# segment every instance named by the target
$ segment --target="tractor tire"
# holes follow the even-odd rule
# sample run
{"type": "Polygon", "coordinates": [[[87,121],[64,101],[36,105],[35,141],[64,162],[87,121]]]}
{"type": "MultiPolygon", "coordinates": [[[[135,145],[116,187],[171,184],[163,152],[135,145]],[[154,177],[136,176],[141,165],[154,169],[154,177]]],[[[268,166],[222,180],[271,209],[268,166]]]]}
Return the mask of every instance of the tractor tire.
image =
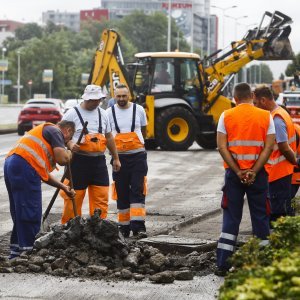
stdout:
{"type": "Polygon", "coordinates": [[[163,110],[157,113],[157,116],[155,124],[155,131],[156,141],[162,150],[175,151],[185,151],[193,144],[197,130],[197,123],[195,118],[191,112],[187,109],[183,107],[179,106],[174,106],[163,110]]]}
{"type": "Polygon", "coordinates": [[[215,149],[217,147],[216,136],[215,134],[210,134],[212,135],[200,135],[196,136],[196,141],[198,145],[204,149],[215,149]]]}
{"type": "Polygon", "coordinates": [[[155,150],[158,146],[156,142],[156,140],[152,139],[146,139],[145,142],[145,149],[148,150],[155,150]]]}

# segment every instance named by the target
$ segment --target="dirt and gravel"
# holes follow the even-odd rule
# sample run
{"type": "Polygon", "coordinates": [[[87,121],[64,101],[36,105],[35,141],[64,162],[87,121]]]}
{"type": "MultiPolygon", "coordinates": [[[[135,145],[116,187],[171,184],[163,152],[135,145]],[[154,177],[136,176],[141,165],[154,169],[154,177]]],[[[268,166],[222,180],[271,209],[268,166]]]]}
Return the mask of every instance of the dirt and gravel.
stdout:
{"type": "Polygon", "coordinates": [[[54,276],[117,280],[132,280],[139,281],[147,279],[156,283],[172,283],[176,280],[192,280],[195,274],[202,274],[210,273],[215,260],[214,252],[201,253],[194,251],[186,255],[170,253],[163,253],[158,249],[138,240],[125,240],[119,231],[117,223],[113,221],[99,218],[100,210],[95,210],[94,216],[87,218],[76,217],[64,225],[54,225],[49,232],[39,234],[34,245],[34,249],[30,252],[22,253],[20,257],[10,260],[4,256],[0,256],[0,273],[43,273],[54,276]]]}

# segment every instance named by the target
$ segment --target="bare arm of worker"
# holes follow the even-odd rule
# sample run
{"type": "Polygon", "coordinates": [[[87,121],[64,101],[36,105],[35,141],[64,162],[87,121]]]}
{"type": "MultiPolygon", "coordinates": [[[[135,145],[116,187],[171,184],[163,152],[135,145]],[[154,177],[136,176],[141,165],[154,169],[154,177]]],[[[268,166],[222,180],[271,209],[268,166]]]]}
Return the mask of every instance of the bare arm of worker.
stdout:
{"type": "Polygon", "coordinates": [[[72,158],[72,154],[70,150],[66,150],[65,148],[59,147],[55,147],[53,150],[55,159],[58,164],[61,165],[66,165],[71,159],[72,158]]]}
{"type": "Polygon", "coordinates": [[[236,173],[238,177],[242,180],[244,176],[247,172],[247,170],[241,170],[233,158],[227,146],[228,141],[227,140],[227,135],[218,131],[217,134],[217,146],[220,154],[229,167],[231,169],[236,173]]]}
{"type": "Polygon", "coordinates": [[[65,192],[69,197],[74,197],[75,195],[75,191],[68,186],[57,180],[53,175],[49,174],[49,177],[47,181],[44,182],[48,184],[49,185],[58,188],[59,188],[65,192]]]}
{"type": "Polygon", "coordinates": [[[141,130],[144,140],[146,137],[146,126],[141,126],[141,130]]]}
{"type": "Polygon", "coordinates": [[[80,145],[79,145],[73,141],[71,139],[67,144],[68,149],[69,149],[73,152],[78,152],[80,148],[80,145]]]}
{"type": "Polygon", "coordinates": [[[278,148],[281,153],[291,164],[296,165],[297,165],[297,161],[295,153],[291,148],[288,143],[289,142],[280,142],[282,143],[278,143],[278,148]]]}
{"type": "Polygon", "coordinates": [[[113,135],[110,131],[109,133],[106,133],[105,135],[107,142],[107,147],[109,150],[113,158],[113,170],[114,172],[118,172],[120,170],[121,166],[121,165],[118,154],[115,143],[113,135]]]}
{"type": "Polygon", "coordinates": [[[259,172],[266,163],[268,160],[273,150],[273,148],[275,140],[275,134],[270,134],[266,136],[266,139],[264,148],[260,154],[252,169],[255,173],[256,174],[259,172]]]}

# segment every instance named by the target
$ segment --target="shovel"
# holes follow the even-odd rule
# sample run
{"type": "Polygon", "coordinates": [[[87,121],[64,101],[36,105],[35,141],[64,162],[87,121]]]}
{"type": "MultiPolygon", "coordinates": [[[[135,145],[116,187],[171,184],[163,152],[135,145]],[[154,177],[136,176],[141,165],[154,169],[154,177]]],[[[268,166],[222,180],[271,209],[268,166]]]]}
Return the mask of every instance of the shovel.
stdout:
{"type": "MultiPolygon", "coordinates": [[[[42,220],[42,227],[43,231],[47,231],[48,227],[49,229],[49,224],[46,223],[46,220],[53,205],[57,197],[60,190],[60,188],[57,188],[49,203],[49,204],[43,215],[42,220]]],[[[88,121],[85,122],[80,135],[78,139],[76,144],[80,144],[81,141],[86,130],[88,123],[88,121]]],[[[69,171],[69,175],[72,175],[71,174],[70,164],[69,163],[67,168],[65,168],[65,171],[60,181],[63,182],[67,177],[69,171]]],[[[74,208],[74,203],[76,208],[75,200],[73,203],[73,210],[74,208]]],[[[70,183],[72,181],[72,177],[70,176],[70,183]]],[[[70,187],[73,188],[73,187],[74,186],[70,187]]],[[[73,198],[72,202],[74,200],[73,198]]]]}

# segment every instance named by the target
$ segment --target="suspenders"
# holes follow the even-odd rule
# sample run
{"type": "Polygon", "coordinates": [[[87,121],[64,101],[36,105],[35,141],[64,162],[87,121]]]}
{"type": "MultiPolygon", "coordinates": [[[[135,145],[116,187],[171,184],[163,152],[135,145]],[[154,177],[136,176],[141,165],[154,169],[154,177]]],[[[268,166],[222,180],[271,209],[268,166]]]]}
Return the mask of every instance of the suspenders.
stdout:
{"type": "MultiPolygon", "coordinates": [[[[134,132],[135,128],[136,112],[136,103],[133,103],[133,115],[132,119],[131,132],[134,132]]],[[[115,128],[118,134],[119,132],[120,134],[120,129],[117,123],[115,109],[113,105],[112,108],[112,113],[115,126],[115,128]]]]}
{"type": "MultiPolygon", "coordinates": [[[[101,133],[102,133],[102,125],[101,112],[99,108],[97,109],[98,113],[99,123],[98,132],[101,133]]],[[[83,127],[84,125],[84,121],[77,107],[74,107],[75,110],[79,118],[82,125],[83,127]]],[[[88,134],[89,133],[87,127],[85,133],[86,134],[88,134]]]]}

